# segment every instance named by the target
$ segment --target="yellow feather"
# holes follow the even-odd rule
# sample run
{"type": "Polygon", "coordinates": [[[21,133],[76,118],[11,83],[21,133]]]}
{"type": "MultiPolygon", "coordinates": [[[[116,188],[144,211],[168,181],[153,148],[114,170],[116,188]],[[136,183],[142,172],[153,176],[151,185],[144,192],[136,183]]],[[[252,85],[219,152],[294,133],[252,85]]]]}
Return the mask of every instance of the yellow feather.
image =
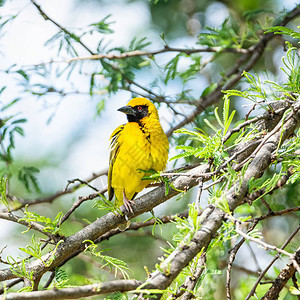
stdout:
{"type": "Polygon", "coordinates": [[[147,106],[148,115],[137,121],[132,121],[118,127],[111,135],[110,156],[110,163],[108,175],[108,189],[110,201],[115,193],[118,205],[123,205],[123,192],[125,192],[126,197],[130,200],[134,198],[138,192],[142,191],[151,181],[142,179],[146,174],[142,170],[150,170],[161,171],[165,169],[167,161],[169,144],[166,136],[160,124],[157,110],[152,102],[144,98],[134,98],[126,105],[132,107],[143,106],[147,106]]]}

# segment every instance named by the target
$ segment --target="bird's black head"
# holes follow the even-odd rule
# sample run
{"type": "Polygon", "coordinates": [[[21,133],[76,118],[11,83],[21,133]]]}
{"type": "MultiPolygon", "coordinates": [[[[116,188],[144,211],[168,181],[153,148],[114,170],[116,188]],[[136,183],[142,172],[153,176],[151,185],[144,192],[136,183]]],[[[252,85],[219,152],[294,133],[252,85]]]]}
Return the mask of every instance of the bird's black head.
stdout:
{"type": "Polygon", "coordinates": [[[145,117],[149,115],[148,108],[148,106],[146,105],[137,105],[132,107],[132,106],[127,105],[118,109],[118,111],[120,111],[126,114],[127,116],[128,122],[138,122],[145,117]]]}

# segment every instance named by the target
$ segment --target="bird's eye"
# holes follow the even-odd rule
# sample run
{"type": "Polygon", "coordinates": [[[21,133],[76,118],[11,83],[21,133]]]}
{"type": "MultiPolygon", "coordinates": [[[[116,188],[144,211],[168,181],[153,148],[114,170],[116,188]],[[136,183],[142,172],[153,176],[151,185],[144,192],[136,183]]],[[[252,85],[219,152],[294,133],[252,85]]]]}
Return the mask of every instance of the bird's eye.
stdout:
{"type": "Polygon", "coordinates": [[[142,110],[142,106],[138,106],[137,108],[140,112],[142,110]]]}

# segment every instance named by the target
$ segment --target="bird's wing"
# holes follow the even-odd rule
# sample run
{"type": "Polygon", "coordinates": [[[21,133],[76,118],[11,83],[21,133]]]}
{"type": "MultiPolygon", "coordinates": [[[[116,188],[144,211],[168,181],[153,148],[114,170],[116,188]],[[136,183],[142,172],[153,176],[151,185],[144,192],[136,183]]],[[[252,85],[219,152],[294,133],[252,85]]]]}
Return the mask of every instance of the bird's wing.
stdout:
{"type": "Polygon", "coordinates": [[[122,125],[120,126],[114,130],[110,138],[111,141],[110,146],[109,168],[108,173],[108,190],[109,200],[113,200],[112,199],[114,195],[114,190],[111,185],[112,180],[112,176],[113,166],[119,152],[120,147],[119,138],[123,130],[125,125],[122,125]]]}

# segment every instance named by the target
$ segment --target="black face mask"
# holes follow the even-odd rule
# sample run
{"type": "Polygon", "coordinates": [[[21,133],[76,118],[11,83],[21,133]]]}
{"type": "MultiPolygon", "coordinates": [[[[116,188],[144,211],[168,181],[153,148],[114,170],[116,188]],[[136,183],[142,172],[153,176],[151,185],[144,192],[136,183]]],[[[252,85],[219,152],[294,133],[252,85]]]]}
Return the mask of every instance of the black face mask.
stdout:
{"type": "Polygon", "coordinates": [[[138,105],[134,107],[128,106],[121,107],[121,108],[117,110],[120,111],[126,114],[127,116],[128,122],[137,122],[147,116],[148,116],[148,106],[144,105],[138,105]]]}

